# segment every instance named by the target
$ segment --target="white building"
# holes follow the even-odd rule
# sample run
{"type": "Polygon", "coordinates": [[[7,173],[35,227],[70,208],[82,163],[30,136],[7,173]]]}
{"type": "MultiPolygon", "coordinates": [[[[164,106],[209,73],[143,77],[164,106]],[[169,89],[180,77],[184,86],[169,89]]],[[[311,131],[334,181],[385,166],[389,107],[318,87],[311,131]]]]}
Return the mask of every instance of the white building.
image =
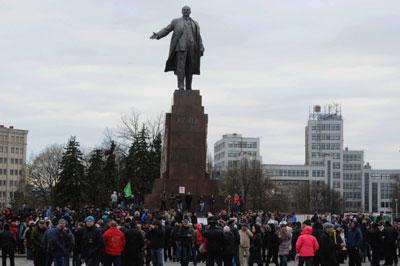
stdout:
{"type": "Polygon", "coordinates": [[[0,207],[3,207],[9,204],[18,188],[24,175],[24,168],[26,161],[26,157],[27,137],[28,131],[26,130],[15,129],[11,126],[8,128],[0,124],[0,207]]]}
{"type": "Polygon", "coordinates": [[[363,188],[363,199],[365,211],[370,212],[375,212],[396,213],[395,207],[395,202],[393,202],[393,193],[400,179],[400,169],[395,170],[383,169],[371,169],[371,166],[367,163],[364,168],[363,172],[364,176],[362,184],[363,188]]]}
{"type": "Polygon", "coordinates": [[[214,167],[216,174],[217,178],[221,172],[226,170],[230,167],[236,167],[241,159],[246,158],[252,160],[257,160],[261,162],[260,149],[260,139],[253,137],[244,137],[240,134],[232,133],[234,134],[227,134],[223,135],[221,139],[214,144],[214,167]]]}
{"type": "Polygon", "coordinates": [[[368,166],[364,168],[364,152],[359,150],[350,150],[344,147],[343,121],[341,113],[340,106],[335,105],[324,107],[324,111],[320,106],[314,106],[313,110],[309,113],[309,119],[305,131],[305,165],[287,165],[265,164],[263,166],[264,173],[268,175],[278,186],[287,188],[296,186],[296,181],[299,184],[303,182],[325,182],[331,188],[339,192],[344,200],[344,207],[346,211],[368,211],[381,212],[379,211],[391,212],[391,198],[388,196],[393,189],[394,184],[400,180],[400,170],[373,170],[368,166]]]}

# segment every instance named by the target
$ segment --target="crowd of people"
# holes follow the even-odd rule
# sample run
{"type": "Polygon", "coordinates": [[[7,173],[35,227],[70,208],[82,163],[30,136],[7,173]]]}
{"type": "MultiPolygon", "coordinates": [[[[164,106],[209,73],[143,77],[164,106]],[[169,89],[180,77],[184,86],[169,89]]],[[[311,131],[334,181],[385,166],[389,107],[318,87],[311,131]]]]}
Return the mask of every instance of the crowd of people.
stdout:
{"type": "Polygon", "coordinates": [[[272,264],[286,266],[289,261],[295,261],[296,265],[339,265],[345,263],[358,266],[363,262],[369,261],[371,265],[397,265],[400,240],[400,225],[393,225],[382,216],[374,217],[363,214],[336,215],[330,214],[316,214],[298,222],[296,213],[286,214],[274,212],[242,210],[238,211],[224,209],[217,211],[209,210],[205,218],[197,216],[195,211],[190,211],[186,207],[155,211],[112,204],[111,208],[103,209],[87,207],[76,210],[67,207],[59,208],[31,209],[25,206],[19,210],[3,209],[0,215],[0,245],[2,252],[2,264],[6,266],[6,257],[10,258],[10,266],[15,266],[14,258],[15,252],[26,253],[26,259],[33,260],[34,266],[68,266],[72,260],[73,266],[83,265],[96,266],[100,264],[107,266],[137,266],[148,265],[161,266],[167,261],[179,262],[183,266],[205,262],[207,266],[216,265],[267,265],[272,264]]]}

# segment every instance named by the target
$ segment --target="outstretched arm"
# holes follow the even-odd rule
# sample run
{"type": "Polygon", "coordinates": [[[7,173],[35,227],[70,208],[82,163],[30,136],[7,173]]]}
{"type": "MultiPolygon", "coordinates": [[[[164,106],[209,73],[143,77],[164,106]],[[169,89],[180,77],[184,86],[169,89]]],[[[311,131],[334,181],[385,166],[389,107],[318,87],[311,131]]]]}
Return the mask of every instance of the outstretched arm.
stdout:
{"type": "Polygon", "coordinates": [[[153,34],[150,38],[151,39],[160,39],[164,37],[170,33],[174,28],[173,24],[173,20],[168,26],[156,33],[154,31],[153,34]]]}

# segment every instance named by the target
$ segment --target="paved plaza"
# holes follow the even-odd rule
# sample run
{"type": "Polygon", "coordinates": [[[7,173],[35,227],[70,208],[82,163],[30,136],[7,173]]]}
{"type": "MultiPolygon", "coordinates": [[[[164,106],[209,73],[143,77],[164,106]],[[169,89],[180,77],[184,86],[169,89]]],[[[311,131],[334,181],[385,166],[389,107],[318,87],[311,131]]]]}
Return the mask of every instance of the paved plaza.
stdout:
{"type": "MultiPolygon", "coordinates": [[[[16,265],[17,266],[33,266],[33,262],[31,261],[26,260],[26,258],[24,257],[18,257],[15,259],[16,265]]],[[[177,266],[181,264],[177,263],[172,263],[168,262],[164,264],[167,266],[177,266]]],[[[287,266],[293,266],[297,265],[293,262],[291,262],[287,264],[289,265],[287,266]]],[[[365,263],[362,265],[370,265],[369,263],[365,263]]],[[[9,265],[9,261],[7,261],[7,265],[9,265]]],[[[343,265],[348,265],[347,263],[345,264],[340,264],[343,265]]],[[[201,265],[206,265],[204,264],[198,264],[201,265]]],[[[69,264],[72,265],[72,264],[73,263],[69,264]]],[[[191,265],[193,264],[188,264],[191,265]]],[[[272,263],[271,265],[273,265],[272,263]]]]}

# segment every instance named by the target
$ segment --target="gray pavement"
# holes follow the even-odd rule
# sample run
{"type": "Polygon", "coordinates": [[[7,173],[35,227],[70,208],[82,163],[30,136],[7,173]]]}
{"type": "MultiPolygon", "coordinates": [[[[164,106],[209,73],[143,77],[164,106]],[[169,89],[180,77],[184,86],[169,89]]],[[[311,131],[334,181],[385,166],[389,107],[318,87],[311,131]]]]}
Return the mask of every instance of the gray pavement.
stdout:
{"type": "MultiPolygon", "coordinates": [[[[16,266],[33,266],[33,262],[31,261],[26,260],[26,258],[24,257],[17,257],[15,260],[16,266]]],[[[167,266],[177,266],[181,264],[177,263],[170,263],[168,262],[164,264],[167,266]]],[[[287,266],[293,266],[297,265],[293,262],[291,262],[287,264],[289,265],[287,266]]],[[[368,263],[366,263],[362,265],[371,265],[368,263]]],[[[9,262],[10,261],[7,261],[7,265],[10,265],[9,262]]],[[[204,264],[197,264],[202,266],[206,264],[204,264]]],[[[343,265],[349,265],[347,264],[340,264],[343,265]]],[[[70,265],[72,265],[71,263],[70,265]]],[[[191,263],[190,265],[192,265],[191,263]]]]}

